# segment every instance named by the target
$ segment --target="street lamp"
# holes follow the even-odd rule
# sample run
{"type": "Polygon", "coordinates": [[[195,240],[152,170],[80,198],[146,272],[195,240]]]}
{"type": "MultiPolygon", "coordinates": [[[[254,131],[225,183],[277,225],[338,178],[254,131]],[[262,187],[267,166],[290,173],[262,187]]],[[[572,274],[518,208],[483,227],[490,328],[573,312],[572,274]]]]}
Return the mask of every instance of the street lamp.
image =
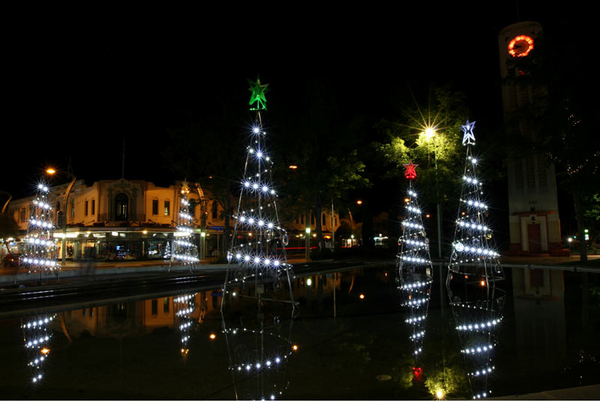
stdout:
{"type": "Polygon", "coordinates": [[[310,261],[310,237],[311,229],[310,227],[306,227],[305,232],[305,257],[307,262],[310,261]]]}
{"type": "Polygon", "coordinates": [[[433,139],[436,133],[435,129],[432,127],[427,127],[423,133],[425,137],[428,141],[433,139]]]}
{"type": "Polygon", "coordinates": [[[436,139],[437,133],[435,127],[428,126],[420,135],[424,140],[428,142],[433,141],[433,148],[435,168],[436,192],[436,199],[437,221],[438,245],[438,258],[441,259],[442,255],[441,220],[441,205],[439,199],[438,169],[437,160],[437,143],[436,139]]]}
{"type": "MultiPolygon", "coordinates": [[[[62,234],[61,259],[61,263],[63,267],[66,262],[66,239],[67,223],[66,225],[68,215],[67,211],[68,207],[68,198],[76,179],[74,175],[68,172],[64,172],[62,173],[70,177],[71,181],[68,186],[64,196],[64,217],[62,220],[62,234]]],[[[53,176],[51,175],[57,174],[57,170],[49,167],[46,171],[47,174],[53,176]]]]}
{"type": "Polygon", "coordinates": [[[206,232],[202,231],[200,234],[201,238],[200,257],[201,261],[202,260],[206,258],[206,232]]]}

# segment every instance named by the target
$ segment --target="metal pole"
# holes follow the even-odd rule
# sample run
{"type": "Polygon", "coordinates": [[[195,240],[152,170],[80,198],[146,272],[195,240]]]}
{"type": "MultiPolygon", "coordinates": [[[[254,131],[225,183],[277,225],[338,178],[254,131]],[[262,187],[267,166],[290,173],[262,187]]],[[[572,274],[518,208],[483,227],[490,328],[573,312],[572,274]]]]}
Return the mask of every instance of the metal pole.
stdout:
{"type": "MultiPolygon", "coordinates": [[[[334,251],[335,247],[335,225],[334,208],[333,197],[331,200],[331,228],[332,226],[331,233],[332,231],[331,240],[331,248],[332,252],[334,251]]],[[[334,294],[335,292],[335,286],[334,288],[334,294]]]]}
{"type": "Polygon", "coordinates": [[[307,262],[310,261],[310,235],[311,231],[310,227],[307,227],[305,230],[305,257],[307,262]]]}
{"type": "MultiPolygon", "coordinates": [[[[438,177],[437,154],[437,143],[434,137],[434,156],[435,168],[436,190],[436,196],[437,202],[436,206],[437,224],[438,248],[438,257],[441,262],[442,260],[442,243],[441,220],[441,206],[439,198],[439,182],[438,177]]],[[[442,317],[444,314],[444,285],[442,265],[440,262],[438,274],[439,274],[440,287],[439,291],[440,297],[441,311],[442,317]]]]}
{"type": "Polygon", "coordinates": [[[337,273],[333,273],[333,317],[336,318],[336,285],[337,273]]]}

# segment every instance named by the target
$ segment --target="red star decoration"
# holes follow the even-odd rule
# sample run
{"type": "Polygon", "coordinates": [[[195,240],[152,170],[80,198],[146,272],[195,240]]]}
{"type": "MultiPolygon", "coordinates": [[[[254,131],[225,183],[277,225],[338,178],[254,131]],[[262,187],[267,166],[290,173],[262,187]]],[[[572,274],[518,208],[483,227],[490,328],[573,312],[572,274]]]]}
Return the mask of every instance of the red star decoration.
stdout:
{"type": "Polygon", "coordinates": [[[408,179],[412,179],[414,180],[417,176],[415,169],[418,165],[419,164],[412,164],[412,160],[408,163],[410,164],[404,164],[404,165],[406,168],[405,177],[408,179]]]}

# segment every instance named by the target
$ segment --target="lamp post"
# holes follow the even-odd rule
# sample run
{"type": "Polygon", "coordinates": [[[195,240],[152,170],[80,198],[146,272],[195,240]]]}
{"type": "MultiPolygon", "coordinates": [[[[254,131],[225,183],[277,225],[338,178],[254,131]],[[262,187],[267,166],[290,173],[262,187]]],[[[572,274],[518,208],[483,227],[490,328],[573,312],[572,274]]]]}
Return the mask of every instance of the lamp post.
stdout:
{"type": "Polygon", "coordinates": [[[203,230],[200,234],[201,240],[200,245],[200,259],[202,260],[206,258],[206,250],[205,252],[206,246],[206,232],[204,231],[203,230]]]}
{"type": "Polygon", "coordinates": [[[437,223],[438,249],[438,258],[441,259],[442,257],[442,249],[441,226],[441,205],[439,199],[438,167],[437,162],[437,143],[436,139],[437,133],[434,127],[428,127],[421,134],[426,141],[433,141],[433,149],[435,169],[436,198],[437,223]]]}
{"type": "Polygon", "coordinates": [[[311,229],[310,227],[306,227],[305,232],[305,257],[307,262],[310,261],[310,239],[311,229]]]}
{"type": "MultiPolygon", "coordinates": [[[[66,261],[66,238],[68,211],[68,198],[76,179],[74,175],[68,172],[64,172],[62,173],[70,177],[71,181],[68,186],[64,196],[64,217],[62,221],[62,233],[61,258],[61,265],[65,267],[66,261]]],[[[56,170],[52,168],[48,168],[45,172],[50,175],[58,174],[56,170]]]]}
{"type": "MultiPolygon", "coordinates": [[[[437,219],[438,255],[438,259],[440,260],[438,275],[439,273],[440,289],[440,294],[442,294],[444,289],[443,286],[444,281],[443,278],[443,272],[441,260],[442,260],[442,246],[441,223],[441,205],[439,197],[438,167],[437,162],[437,143],[436,139],[437,133],[434,127],[427,127],[425,131],[421,134],[427,142],[433,141],[433,148],[435,168],[436,205],[437,219]]],[[[444,315],[444,303],[441,301],[441,314],[444,315]]]]}

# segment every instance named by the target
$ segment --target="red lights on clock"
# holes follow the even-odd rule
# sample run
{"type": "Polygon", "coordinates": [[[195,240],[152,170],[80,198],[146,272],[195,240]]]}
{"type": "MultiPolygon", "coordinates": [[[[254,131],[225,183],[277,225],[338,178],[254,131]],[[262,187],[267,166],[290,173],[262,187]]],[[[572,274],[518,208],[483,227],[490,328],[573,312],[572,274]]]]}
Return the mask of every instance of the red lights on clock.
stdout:
{"type": "Polygon", "coordinates": [[[530,36],[526,35],[519,35],[514,38],[509,42],[508,47],[508,53],[513,57],[526,57],[531,51],[534,47],[534,40],[530,36]]]}

